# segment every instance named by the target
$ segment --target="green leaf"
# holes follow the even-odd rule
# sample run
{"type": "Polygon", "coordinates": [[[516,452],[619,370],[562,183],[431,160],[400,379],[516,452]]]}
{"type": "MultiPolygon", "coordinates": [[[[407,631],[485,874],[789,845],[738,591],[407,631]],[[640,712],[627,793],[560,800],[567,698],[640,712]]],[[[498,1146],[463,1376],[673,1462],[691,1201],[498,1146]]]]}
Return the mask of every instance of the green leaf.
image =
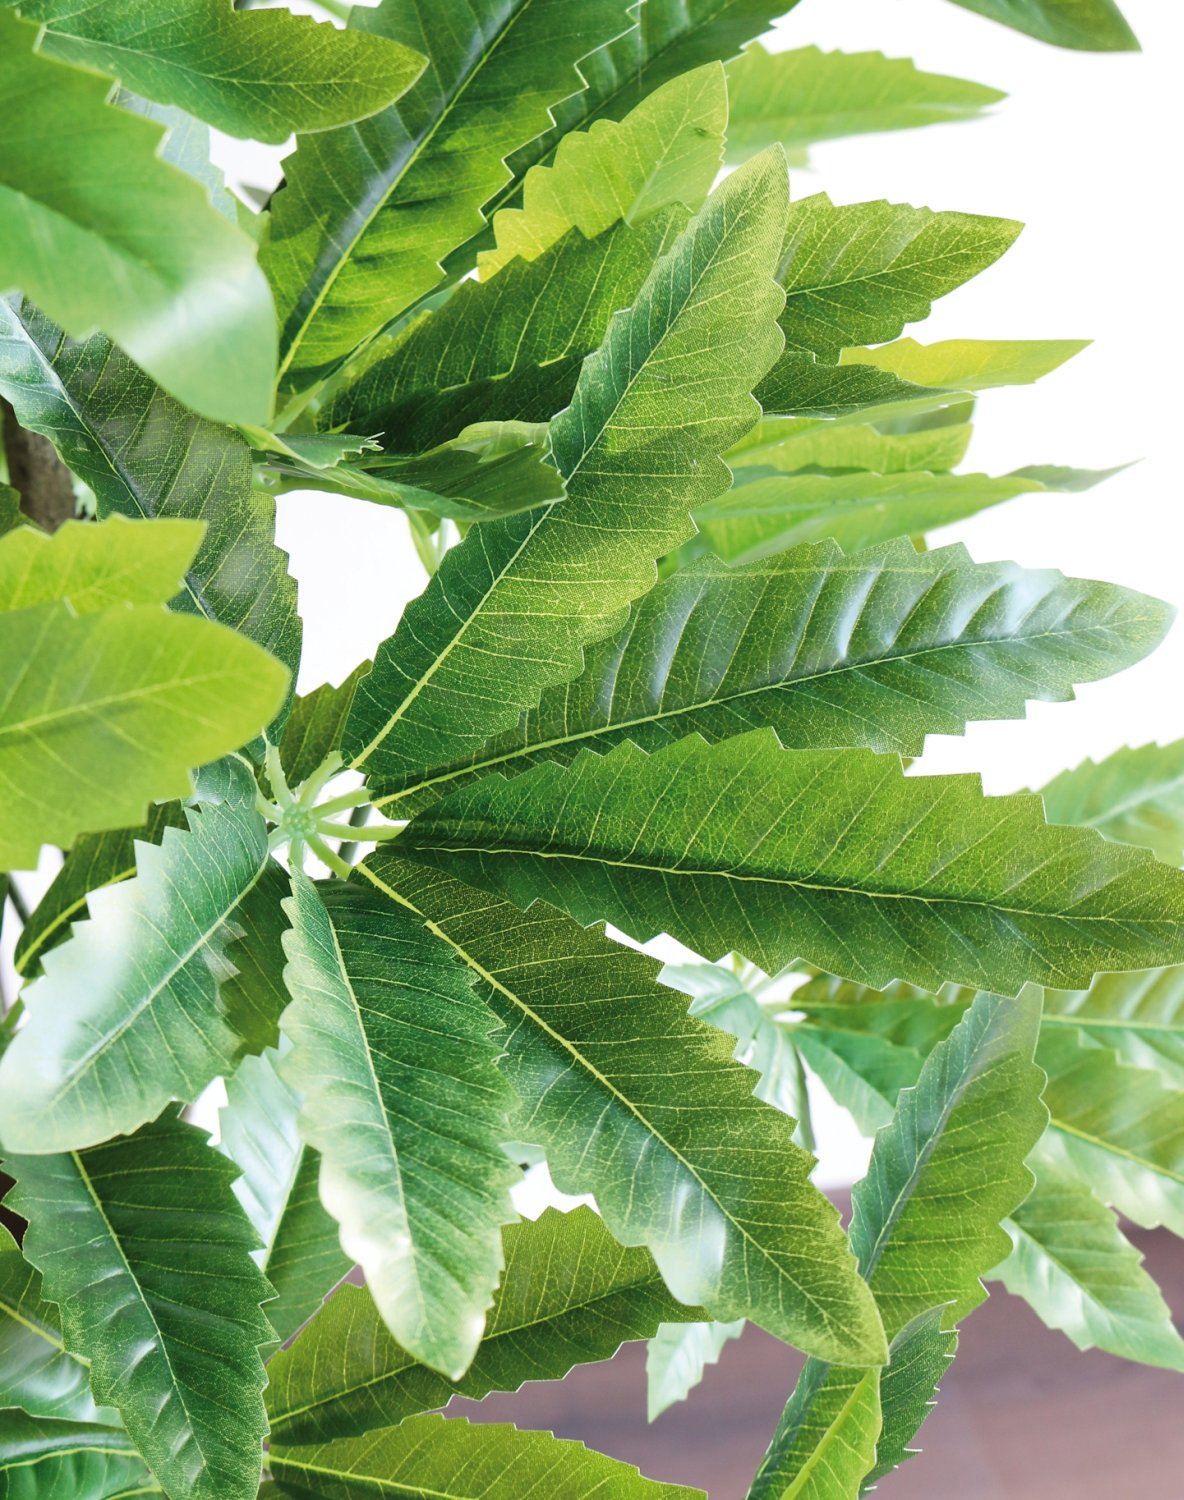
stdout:
{"type": "Polygon", "coordinates": [[[173,596],[201,541],[204,527],[195,521],[167,520],[134,523],[115,517],[105,527],[69,520],[51,536],[25,524],[6,535],[0,550],[0,611],[11,612],[66,599],[77,615],[96,613],[123,604],[159,604],[173,596]]]}
{"type": "Polygon", "coordinates": [[[870,1297],[847,1256],[834,1209],[807,1179],[814,1160],[792,1142],[792,1120],[752,1096],[753,1075],[731,1061],[729,1039],[687,1016],[683,999],[655,982],[656,963],[538,904],[526,916],[449,878],[382,854],[369,857],[357,873],[394,904],[420,915],[477,977],[478,991],[506,1026],[502,1067],[519,1101],[512,1138],[544,1147],[556,1185],[572,1194],[592,1193],[609,1229],[622,1243],[648,1246],[674,1295],[724,1321],[746,1316],[790,1343],[857,1363],[876,1363],[885,1353],[870,1297]],[[696,1077],[694,1108],[688,1106],[685,1078],[696,1077]],[[765,1169],[769,1158],[779,1162],[775,1179],[765,1169]]]}
{"type": "Polygon", "coordinates": [[[289,474],[289,488],[329,490],[388,505],[417,509],[436,516],[466,522],[523,512],[564,498],[563,482],[550,460],[546,423],[481,422],[464,428],[456,438],[420,454],[370,454],[328,469],[310,469],[280,462],[279,472],[289,474]]]}
{"type": "Polygon", "coordinates": [[[1144,1227],[1168,1226],[1175,1234],[1184,1234],[1184,1093],[1166,1086],[1158,1074],[1121,1063],[1112,1052],[1069,1030],[1048,1028],[1042,1035],[1037,1059],[1050,1077],[1045,1096],[1053,1126],[1040,1149],[1047,1159],[1092,1189],[1101,1199],[1144,1227]]]}
{"type": "Polygon", "coordinates": [[[402,43],[427,57],[427,68],[401,101],[366,121],[305,138],[285,164],[285,185],[272,201],[270,237],[262,258],[275,294],[281,329],[280,384],[297,390],[427,293],[441,280],[440,261],[485,225],[483,207],[509,179],[505,157],[549,127],[554,106],[583,87],[579,59],[628,26],[625,0],[481,0],[446,19],[424,0],[387,0],[378,10],[354,9],[349,24],[359,30],[402,43]]]}
{"type": "Polygon", "coordinates": [[[238,1034],[247,1052],[256,1054],[279,1043],[279,1019],[290,999],[283,981],[284,958],[283,937],[288,925],[281,905],[289,890],[287,870],[272,858],[235,908],[231,922],[234,939],[230,952],[231,971],[220,983],[221,1002],[231,1028],[238,1034]]]}
{"type": "Polygon", "coordinates": [[[113,1411],[98,1412],[89,1390],[87,1363],[64,1347],[57,1308],[43,1300],[40,1275],[25,1259],[7,1231],[0,1225],[0,1387],[8,1404],[18,1405],[33,1416],[117,1425],[118,1417],[113,1411]]]}
{"type": "Polygon", "coordinates": [[[1138,50],[1138,42],[1114,0],[953,0],[957,4],[1054,45],[1083,50],[1106,51],[1138,50]]]}
{"type": "Polygon", "coordinates": [[[787,290],[786,307],[779,320],[786,337],[786,352],[797,350],[834,362],[848,346],[878,343],[897,338],[906,323],[926,319],[934,302],[994,263],[1012,244],[1023,227],[1014,221],[959,213],[943,213],[880,201],[837,206],[823,193],[792,203],[777,279],[787,290]]]}
{"type": "Polygon", "coordinates": [[[500,1049],[492,1013],[471,987],[473,978],[416,915],[389,904],[363,887],[334,885],[319,890],[297,875],[286,908],[294,928],[284,943],[290,961],[285,978],[294,998],[282,1022],[293,1047],[281,1075],[302,1097],[300,1133],[321,1155],[321,1200],[341,1225],[341,1248],[364,1269],[370,1291],[393,1334],[415,1357],[455,1380],[468,1368],[480,1339],[502,1264],[500,1227],[514,1218],[508,1190],[516,1171],[502,1149],[508,1130],[509,1090],[491,1067],[500,1049]]]}
{"type": "Polygon", "coordinates": [[[256,1237],[229,1189],[235,1168],[207,1144],[206,1134],[167,1114],[155,1124],[77,1155],[9,1157],[6,1165],[18,1181],[8,1203],[29,1220],[25,1252],[44,1277],[44,1295],[60,1305],[66,1345],[91,1361],[91,1386],[97,1400],[118,1409],[129,1434],[174,1500],[254,1500],[261,1470],[260,1443],[266,1429],[262,1397],[265,1376],[257,1348],[272,1336],[259,1305],[270,1289],[250,1257],[256,1237]]]}
{"type": "Polygon", "coordinates": [[[233,1188],[264,1246],[254,1257],[277,1294],[267,1305],[267,1316],[281,1342],[290,1338],[319,1308],[323,1299],[353,1266],[340,1247],[337,1225],[318,1199],[319,1157],[301,1141],[297,1129],[298,1097],[277,1074],[278,1052],[270,1050],[261,1055],[245,1057],[227,1082],[227,1103],[219,1112],[220,1148],[243,1171],[233,1188]]]}
{"type": "Polygon", "coordinates": [[[872,425],[831,422],[813,419],[773,417],[764,419],[725,456],[734,473],[738,468],[755,466],[787,473],[809,468],[828,470],[857,469],[889,474],[921,470],[941,473],[952,469],[964,459],[973,429],[967,422],[900,432],[885,432],[872,425]]]}
{"type": "Polygon", "coordinates": [[[219,980],[228,973],[224,954],[239,904],[261,876],[267,864],[267,830],[255,807],[255,778],[238,758],[226,761],[224,784],[211,786],[189,818],[189,832],[166,828],[161,845],[140,844],[136,850],[137,877],[89,894],[90,921],[76,924],[70,941],[44,955],[44,975],[26,990],[28,1018],[0,1063],[0,1139],[7,1150],[37,1154],[86,1148],[154,1119],[170,1100],[190,1101],[215,1077],[227,1071],[243,1045],[219,995],[219,980]]]}
{"type": "MultiPolygon", "coordinates": [[[[981,994],[949,1037],[932,1050],[915,1087],[902,1091],[893,1120],[878,1133],[867,1174],[853,1189],[850,1243],[874,1295],[891,1341],[923,1315],[943,1307],[943,1323],[949,1328],[986,1296],[980,1280],[1008,1250],[1008,1237],[999,1224],[1026,1196],[1033,1180],[1023,1161],[1044,1130],[1047,1114],[1039,1099],[1044,1076],[1031,1060],[1041,1017],[1039,996],[1029,991],[1016,1000],[981,994]]],[[[750,1492],[750,1500],[796,1495],[855,1496],[872,1467],[880,1422],[879,1398],[859,1389],[860,1371],[829,1368],[813,1359],[807,1363],[750,1492]],[[839,1489],[817,1488],[813,1476],[829,1461],[842,1464],[839,1489]]],[[[895,1423],[890,1446],[901,1446],[895,1423]]]]}
{"type": "Polygon", "coordinates": [[[971,398],[966,390],[933,388],[902,379],[893,373],[854,361],[828,365],[796,349],[784,353],[754,392],[766,415],[834,418],[838,420],[876,421],[911,413],[927,413],[964,405],[971,398]]]}
{"type": "Polygon", "coordinates": [[[1040,790],[1049,822],[1092,826],[1108,839],[1149,848],[1160,858],[1173,865],[1184,865],[1184,739],[1165,746],[1151,744],[1134,749],[1125,746],[1099,763],[1089,759],[1057,776],[1040,790]]]}
{"type": "Polygon", "coordinates": [[[1046,990],[1044,1027],[1078,1030],[1090,1039],[1112,1050],[1120,1060],[1139,1068],[1157,1070],[1172,1087],[1184,1090],[1184,966],[1098,975],[1089,989],[1072,991],[1046,990]]]}
{"type": "Polygon", "coordinates": [[[881,1371],[844,1369],[809,1360],[783,1414],[774,1445],[764,1460],[748,1496],[753,1500],[855,1500],[865,1477],[873,1466],[882,1422],[879,1389],[881,1371]]]}
{"type": "MultiPolygon", "coordinates": [[[[5,788],[6,816],[0,839],[0,868],[32,868],[42,842],[68,848],[78,834],[142,823],[148,801],[190,794],[190,768],[219,757],[250,739],[281,700],[289,681],[286,669],[254,644],[209,621],[169,614],[156,605],[119,606],[79,616],[67,599],[0,614],[0,783],[5,788]]],[[[108,544],[125,545],[126,530],[104,530],[108,544]]],[[[16,530],[0,541],[0,554],[23,536],[16,530]]]]}
{"type": "MultiPolygon", "coordinates": [[[[737,468],[734,488],[694,513],[705,545],[727,561],[740,566],[826,536],[852,552],[898,537],[910,537],[959,521],[1020,495],[1062,488],[1059,484],[1047,484],[1020,471],[1004,476],[915,472],[891,474],[853,472],[832,474],[782,473],[756,466],[737,468]]],[[[1096,484],[1114,471],[1099,471],[1090,478],[1096,484]]],[[[1076,476],[1069,487],[1079,487],[1076,476]]]]}
{"type": "Polygon", "coordinates": [[[842,358],[844,365],[869,366],[917,385],[979,391],[1004,386],[1033,384],[1088,347],[1089,340],[949,340],[925,346],[908,337],[873,349],[846,349],[842,358]]]}
{"type": "Polygon", "coordinates": [[[942,1328],[942,1309],[936,1309],[916,1319],[904,1329],[894,1342],[889,1365],[879,1373],[882,1425],[876,1445],[876,1462],[863,1481],[860,1494],[865,1495],[883,1478],[920,1451],[908,1446],[936,1403],[937,1389],[956,1350],[959,1336],[942,1328]]]}
{"type": "Polygon", "coordinates": [[[1170,1312],[1156,1284],[1142,1268],[1142,1254],[1125,1238],[1114,1216],[1089,1189],[1073,1177],[1040,1164],[1033,1193],[1006,1223],[1014,1248],[995,1273],[1009,1291],[1026,1299],[1049,1327],[1061,1329],[1079,1349],[1100,1348],[1118,1356],[1167,1369],[1184,1371],[1184,1341],[1173,1327],[1170,1312]]]}
{"type": "Polygon", "coordinates": [[[488,1424],[472,1425],[465,1420],[423,1415],[375,1432],[301,1447],[272,1447],[268,1459],[283,1495],[306,1496],[310,1489],[324,1500],[364,1500],[368,1496],[403,1496],[418,1500],[447,1495],[448,1500],[517,1500],[532,1489],[568,1500],[588,1500],[611,1494],[614,1500],[705,1500],[703,1492],[644,1479],[634,1467],[591,1451],[579,1443],[555,1438],[549,1433],[520,1431],[510,1426],[488,1424]]]}
{"type": "Polygon", "coordinates": [[[713,1322],[663,1323],[648,1343],[646,1367],[647,1379],[647,1416],[651,1422],[672,1406],[686,1399],[692,1389],[702,1381],[707,1366],[717,1362],[725,1343],[740,1336],[745,1326],[744,1319],[725,1323],[713,1322]]]}
{"type": "Polygon", "coordinates": [[[222,0],[172,0],[164,7],[147,0],[113,6],[94,0],[18,0],[21,17],[46,27],[38,47],[43,54],[119,78],[126,88],[163,105],[174,105],[230,134],[282,145],[292,132],[316,131],[347,124],[375,113],[402,95],[423,70],[424,58],[393,42],[354,31],[343,32],[285,10],[241,12],[222,0]]]}
{"type": "Polygon", "coordinates": [[[0,392],[11,402],[22,425],[51,439],[70,468],[96,493],[100,516],[180,518],[205,522],[205,538],[172,605],[175,610],[201,615],[237,630],[274,654],[294,676],[300,657],[301,627],[296,608],[296,585],[287,572],[287,556],[274,545],[275,507],[273,498],[253,489],[250,447],[234,433],[184,410],[101,335],[77,345],[27,303],[19,308],[0,300],[0,392]]]}
{"type": "Polygon", "coordinates": [[[584,672],[574,681],[549,688],[511,731],[493,737],[474,755],[456,765],[431,765],[388,806],[419,807],[489,769],[510,777],[545,759],[569,763],[583,747],[602,753],[625,739],[653,751],[694,731],[712,743],[753,727],[771,725],[786,748],[861,746],[919,756],[928,733],[962,733],[969,721],[1024,716],[1026,700],[1065,701],[1074,685],[1121,669],[1157,645],[1171,621],[1170,607],[1111,585],[1066,579],[1057,572],[1023,570],[1010,563],[975,565],[961,544],[922,554],[902,539],[846,557],[834,542],[814,542],[737,569],[710,558],[697,559],[636,601],[621,631],[586,648],[584,672]]]}
{"type": "Polygon", "coordinates": [[[109,82],[35,53],[38,30],[0,6],[0,95],[7,101],[0,127],[0,292],[20,289],[77,339],[100,328],[177,398],[214,419],[263,421],[268,416],[276,343],[273,305],[251,240],[212,208],[202,187],[156,155],[163,133],[158,125],[108,104],[109,82]],[[66,275],[68,265],[86,265],[86,275],[66,275]]]}
{"type": "Polygon", "coordinates": [[[174,801],[156,805],[150,810],[147,823],[137,829],[80,836],[69,852],[62,867],[22,929],[14,952],[14,967],[21,977],[32,977],[40,970],[43,954],[69,938],[71,924],[83,915],[90,893],[131,878],[136,872],[135,843],[159,844],[165,828],[185,829],[187,825],[181,803],[174,801]]]}
{"type": "Polygon", "coordinates": [[[469,1371],[454,1383],[418,1362],[391,1338],[367,1290],[344,1285],[290,1348],[277,1355],[269,1367],[268,1407],[274,1442],[307,1443],[365,1432],[446,1403],[456,1394],[479,1400],[492,1390],[516,1390],[527,1381],[561,1379],[575,1365],[610,1359],[622,1341],[651,1336],[664,1320],[693,1318],[697,1312],[674,1301],[647,1251],[619,1246],[594,1210],[582,1206],[566,1214],[548,1208],[538,1219],[509,1226],[504,1235],[506,1266],[485,1333],[469,1371]]]}
{"type": "Polygon", "coordinates": [[[371,662],[363,661],[338,685],[322,684],[314,690],[295,699],[279,746],[282,767],[290,787],[298,787],[316,771],[340,742],[358,681],[370,670],[371,662]]]}
{"type": "Polygon", "coordinates": [[[670,248],[689,219],[687,212],[673,205],[638,225],[617,224],[590,242],[574,230],[532,262],[516,259],[489,282],[465,280],[438,310],[425,313],[393,340],[380,339],[328,406],[322,426],[388,435],[406,452],[426,451],[450,440],[468,425],[491,420],[547,421],[572,399],[585,357],[602,343],[614,313],[633,304],[656,259],[670,248]]]}
{"type": "Polygon", "coordinates": [[[15,1409],[0,1410],[0,1495],[6,1500],[118,1500],[118,1495],[160,1493],[154,1489],[142,1459],[125,1433],[113,1428],[87,1422],[56,1420],[15,1409]]]}
{"type": "Polygon", "coordinates": [[[622,121],[599,120],[587,131],[570,133],[561,138],[551,165],[534,167],[526,175],[522,189],[523,207],[502,209],[492,221],[497,247],[481,253],[477,264],[486,279],[517,256],[533,261],[575,227],[589,240],[619,221],[635,223],[674,203],[696,212],[701,207],[721,165],[724,135],[728,122],[728,96],[722,67],[713,63],[674,78],[641,101],[622,121]]]}
{"type": "Polygon", "coordinates": [[[1184,877],[1137,851],[1105,843],[1090,831],[1049,828],[1032,794],[984,799],[977,776],[904,777],[898,761],[865,751],[784,751],[770,730],[757,730],[711,746],[692,736],[648,756],[627,742],[604,756],[584,753],[569,768],[545,763],[510,781],[491,775],[433,805],[405,828],[398,845],[409,857],[453,872],[522,906],[543,897],[584,922],[609,920],[641,942],[665,931],[707,957],[737,950],[770,973],[797,959],[860,982],[882,985],[897,977],[934,989],[947,980],[1015,994],[1027,980],[1066,986],[1088,983],[1096,971],[1173,961],[1184,946],[1184,877]],[[709,824],[704,814],[727,798],[727,822],[709,824]]]}
{"type": "Polygon", "coordinates": [[[554,462],[566,484],[567,499],[527,515],[489,522],[448,553],[425,593],[407,609],[396,633],[378,649],[373,673],[358,686],[344,747],[379,799],[404,788],[432,760],[469,754],[491,734],[511,727],[546,685],[577,675],[583,645],[614,628],[622,608],[653,585],[656,559],[692,533],[688,511],[725,487],[730,475],[718,457],[759,415],[749,390],[773,358],[781,337],[772,323],[782,295],[768,278],[782,233],[786,186],[785,159],[771,152],[735,172],[715,193],[668,254],[655,265],[631,308],[613,319],[602,348],[585,362],[572,405],[550,424],[554,462]],[[688,367],[705,372],[689,389],[682,381],[688,367]]]}
{"type": "Polygon", "coordinates": [[[777,141],[791,154],[822,140],[975,118],[1006,95],[982,84],[919,71],[910,59],[891,59],[878,52],[855,53],[823,52],[812,46],[772,54],[755,41],[727,66],[729,110],[727,153],[729,162],[738,162],[777,141]]]}

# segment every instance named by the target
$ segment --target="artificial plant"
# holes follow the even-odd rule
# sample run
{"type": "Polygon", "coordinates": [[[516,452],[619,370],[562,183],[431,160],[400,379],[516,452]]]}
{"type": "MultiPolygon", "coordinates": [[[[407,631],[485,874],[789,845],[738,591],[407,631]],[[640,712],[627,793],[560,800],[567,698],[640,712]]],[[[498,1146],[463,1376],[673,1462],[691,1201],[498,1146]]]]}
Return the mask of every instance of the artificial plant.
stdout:
{"type": "MultiPolygon", "coordinates": [[[[569,1441],[431,1414],[452,1397],[514,1388],[651,1337],[651,1410],[661,1410],[749,1319],[809,1356],[750,1494],[854,1497],[903,1461],[991,1271],[1079,1344],[1180,1369],[1184,1348],[1113,1211],[1183,1232],[1181,755],[1152,747],[1060,778],[1040,796],[985,797],[976,778],[905,776],[928,734],[1022,713],[1144,657],[1168,629],[1170,608],[1131,590],[925,547],[927,531],[1028,491],[1084,488],[1102,476],[1044,464],[999,477],[961,472],[977,391],[1040,379],[1081,347],[1067,342],[914,342],[903,329],[1008,249],[1020,226],[972,214],[790,195],[788,165],[819,139],[973,117],[1002,96],[883,56],[761,46],[786,0],[497,0],[352,9],[346,28],[207,0],[111,4],[24,0],[0,8],[0,350],[8,485],[0,493],[0,869],[24,872],[52,845],[66,860],[32,910],[19,874],[8,886],[22,989],[0,1026],[0,1146],[12,1186],[0,1259],[0,1496],[288,1497],[690,1495],[569,1441]],[[401,509],[430,578],[393,633],[345,682],[293,698],[302,628],[274,513],[292,487],[350,496],[401,509]],[[812,1180],[806,1066],[877,1140],[848,1231],[812,1180]],[[208,128],[296,146],[258,210],[232,199],[209,162],[208,128]],[[597,1205],[520,1222],[511,1193],[525,1163],[544,1160],[557,1186],[597,1205]],[[639,943],[666,932],[705,961],[669,970],[605,933],[605,921],[639,943]],[[218,1079],[227,1090],[214,1143],[190,1116],[218,1079]]],[[[1109,50],[1134,44],[1112,0],[957,0],[1052,43],[1109,50]]]]}

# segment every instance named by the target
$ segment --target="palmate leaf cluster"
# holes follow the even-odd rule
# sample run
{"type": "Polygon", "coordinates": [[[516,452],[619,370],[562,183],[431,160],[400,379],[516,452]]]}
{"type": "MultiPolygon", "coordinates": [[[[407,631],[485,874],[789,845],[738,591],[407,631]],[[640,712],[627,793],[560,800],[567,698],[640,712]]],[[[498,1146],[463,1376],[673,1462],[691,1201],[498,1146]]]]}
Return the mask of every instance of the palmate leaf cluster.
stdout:
{"type": "MultiPolygon", "coordinates": [[[[759,41],[787,0],[385,0],[332,24],[210,0],[123,5],[17,0],[0,8],[0,393],[12,411],[0,512],[0,845],[22,989],[0,1020],[0,1147],[11,1186],[0,1252],[0,1494],[10,1500],[406,1496],[692,1496],[572,1441],[437,1414],[453,1397],[517,1389],[650,1339],[650,1416],[684,1397],[750,1321],[808,1356],[750,1492],[755,1500],[855,1498],[904,1461],[990,1276],[1081,1346],[1180,1371],[1184,1346],[1117,1215],[1184,1235],[1184,765],[1179,745],[1126,750],[1019,796],[986,798],[976,778],[905,775],[929,735],[1024,713],[1144,658],[1170,626],[1169,607],[1132,590],[928,545],[926,533],[1016,496],[1081,491],[1107,476],[1042,462],[1003,476],[963,470],[978,392],[1042,379],[1083,346],[1065,341],[915,340],[907,330],[1015,241],[1011,220],[789,191],[789,171],[818,140],[973,118],[1003,96],[875,53],[823,53],[806,42],[776,53],[759,41]],[[345,495],[400,509],[430,578],[389,637],[340,685],[293,697],[303,627],[274,519],[290,488],[345,495]],[[808,1072],[877,1139],[847,1228],[814,1183],[808,1072]],[[282,183],[258,212],[232,201],[209,161],[208,127],[274,144],[296,135],[282,183]],[[80,518],[43,531],[17,448],[49,441],[78,491],[80,518]],[[511,1189],[536,1161],[592,1206],[520,1220],[511,1189]],[[66,860],[31,911],[21,878],[48,845],[66,860]],[[663,970],[635,944],[667,933],[701,958],[663,970]],[[192,1121],[221,1082],[217,1140],[192,1121]]],[[[1136,45],[1112,0],[955,0],[1049,43],[1105,51],[1136,45]]]]}

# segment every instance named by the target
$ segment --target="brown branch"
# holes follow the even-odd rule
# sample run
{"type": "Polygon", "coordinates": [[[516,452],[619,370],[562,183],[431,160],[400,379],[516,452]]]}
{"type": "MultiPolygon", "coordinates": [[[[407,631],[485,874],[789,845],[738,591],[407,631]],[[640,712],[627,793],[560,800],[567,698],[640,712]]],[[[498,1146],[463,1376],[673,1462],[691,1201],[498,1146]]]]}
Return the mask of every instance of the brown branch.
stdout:
{"type": "Polygon", "coordinates": [[[21,511],[30,520],[48,532],[54,531],[65,521],[74,517],[77,510],[72,477],[68,468],[63,464],[49,440],[22,427],[8,402],[0,398],[0,413],[3,419],[3,439],[10,484],[19,494],[21,511]]]}

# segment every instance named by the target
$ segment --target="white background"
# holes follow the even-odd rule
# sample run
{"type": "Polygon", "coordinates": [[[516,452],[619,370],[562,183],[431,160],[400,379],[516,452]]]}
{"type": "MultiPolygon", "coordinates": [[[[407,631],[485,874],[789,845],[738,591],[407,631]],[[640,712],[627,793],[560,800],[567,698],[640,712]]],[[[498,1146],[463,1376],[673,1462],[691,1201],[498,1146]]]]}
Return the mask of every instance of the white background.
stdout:
{"type": "MultiPolygon", "coordinates": [[[[1144,53],[1100,56],[1055,50],[939,0],[802,0],[768,45],[874,50],[1005,89],[1010,95],[988,119],[815,147],[812,170],[793,174],[794,197],[825,189],[838,202],[880,199],[1020,218],[1029,227],[1001,263],[942,302],[914,332],[926,342],[948,337],[1093,338],[1095,345],[1037,386],[984,395],[966,468],[996,473],[1035,462],[1100,468],[1139,458],[1141,463],[1084,496],[1026,496],[948,531],[982,561],[1002,558],[1128,584],[1184,606],[1177,445],[1181,332],[1179,60],[1184,53],[1184,8],[1174,0],[1124,0],[1144,53]]],[[[299,688],[339,680],[385,636],[425,581],[398,512],[311,492],[280,500],[279,536],[298,579],[307,640],[299,688]]],[[[1084,688],[1072,705],[1034,705],[1024,722],[973,725],[964,738],[931,738],[922,765],[930,772],[979,769],[992,793],[1040,784],[1061,768],[1120,746],[1184,736],[1184,625],[1153,658],[1119,677],[1084,688]]],[[[831,1185],[858,1176],[866,1149],[844,1116],[820,1103],[820,1181],[831,1185]]],[[[232,174],[260,182],[276,165],[276,154],[222,140],[216,155],[232,174]]]]}

